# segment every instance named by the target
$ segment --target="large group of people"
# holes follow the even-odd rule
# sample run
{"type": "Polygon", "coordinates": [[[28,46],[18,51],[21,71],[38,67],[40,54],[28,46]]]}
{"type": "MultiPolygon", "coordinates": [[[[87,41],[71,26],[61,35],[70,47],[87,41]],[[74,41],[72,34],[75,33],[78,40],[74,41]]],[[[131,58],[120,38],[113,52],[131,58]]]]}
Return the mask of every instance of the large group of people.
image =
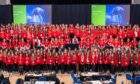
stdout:
{"type": "Polygon", "coordinates": [[[109,71],[113,73],[117,71],[136,71],[140,70],[140,29],[138,25],[130,26],[132,25],[126,26],[119,26],[121,25],[114,26],[110,25],[106,26],[82,25],[77,24],[75,25],[69,24],[71,25],[62,24],[56,25],[58,24],[52,25],[54,24],[42,25],[22,25],[24,24],[16,25],[12,24],[2,25],[1,23],[0,28],[0,70],[6,70],[10,72],[13,71],[19,71],[20,73],[32,71],[54,71],[56,72],[61,71],[62,73],[69,72],[72,70],[77,71],[83,72],[86,71],[101,71],[99,72],[106,71],[104,72],[109,71]],[[67,44],[77,44],[79,48],[72,49],[63,47],[67,44]]]}

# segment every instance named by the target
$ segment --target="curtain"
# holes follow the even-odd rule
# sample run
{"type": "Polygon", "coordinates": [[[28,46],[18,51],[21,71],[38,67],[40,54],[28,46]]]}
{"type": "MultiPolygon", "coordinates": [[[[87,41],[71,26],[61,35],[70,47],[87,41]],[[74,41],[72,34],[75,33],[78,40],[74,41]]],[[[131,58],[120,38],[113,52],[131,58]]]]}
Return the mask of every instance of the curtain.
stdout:
{"type": "Polygon", "coordinates": [[[129,10],[131,10],[130,15],[130,24],[134,25],[135,24],[139,24],[140,26],[140,5],[131,5],[131,9],[129,10]]]}
{"type": "Polygon", "coordinates": [[[10,5],[0,5],[0,12],[1,10],[0,15],[0,24],[5,24],[12,23],[13,22],[12,17],[13,19],[12,14],[12,6],[10,5]]]}
{"type": "Polygon", "coordinates": [[[52,23],[55,24],[63,24],[61,23],[68,24],[77,24],[75,23],[84,24],[90,24],[91,20],[90,21],[91,15],[91,6],[89,5],[53,5],[52,8],[52,17],[53,15],[52,19],[52,23]]]}

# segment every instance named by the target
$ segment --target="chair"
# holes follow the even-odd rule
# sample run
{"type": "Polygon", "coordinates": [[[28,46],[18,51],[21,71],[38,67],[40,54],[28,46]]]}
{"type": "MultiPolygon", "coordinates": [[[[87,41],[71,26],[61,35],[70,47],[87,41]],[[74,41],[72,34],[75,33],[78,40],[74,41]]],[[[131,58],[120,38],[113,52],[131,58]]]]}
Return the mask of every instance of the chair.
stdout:
{"type": "Polygon", "coordinates": [[[82,83],[80,79],[79,79],[75,76],[73,70],[71,73],[71,76],[73,80],[73,84],[81,84],[82,83]]]}
{"type": "Polygon", "coordinates": [[[73,79],[74,75],[74,72],[72,70],[71,72],[71,76],[73,79]]]}
{"type": "Polygon", "coordinates": [[[15,84],[24,84],[24,83],[23,79],[19,78],[20,79],[17,79],[15,84]]]}
{"type": "Polygon", "coordinates": [[[39,77],[38,81],[47,81],[45,77],[39,77]]]}
{"type": "Polygon", "coordinates": [[[132,83],[133,80],[132,75],[128,74],[126,74],[126,80],[127,78],[126,83],[127,84],[128,84],[127,81],[128,80],[130,80],[132,83]]]}
{"type": "Polygon", "coordinates": [[[138,81],[138,84],[140,84],[140,76],[136,76],[135,79],[135,83],[133,84],[137,84],[138,81]]]}
{"type": "Polygon", "coordinates": [[[112,80],[113,84],[116,84],[117,74],[116,75],[115,73],[114,78],[112,78],[112,80]]]}

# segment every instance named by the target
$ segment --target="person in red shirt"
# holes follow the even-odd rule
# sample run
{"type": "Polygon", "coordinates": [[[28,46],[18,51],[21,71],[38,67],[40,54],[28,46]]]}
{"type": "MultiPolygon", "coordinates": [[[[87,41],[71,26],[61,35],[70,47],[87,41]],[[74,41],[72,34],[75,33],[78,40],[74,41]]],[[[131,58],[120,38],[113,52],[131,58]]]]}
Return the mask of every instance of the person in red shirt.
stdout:
{"type": "Polygon", "coordinates": [[[91,57],[90,53],[91,55],[89,48],[85,54],[86,61],[85,62],[85,71],[88,72],[90,71],[91,67],[91,57]]]}
{"type": "Polygon", "coordinates": [[[7,41],[5,40],[7,39],[3,39],[3,42],[1,44],[2,49],[6,49],[8,45],[7,41]]]}
{"type": "Polygon", "coordinates": [[[30,69],[31,65],[31,58],[26,51],[25,58],[25,68],[26,66],[25,70],[27,73],[30,69]]]}
{"type": "Polygon", "coordinates": [[[135,37],[132,41],[132,45],[134,48],[138,47],[138,42],[137,42],[135,37]]]}
{"type": "Polygon", "coordinates": [[[112,52],[110,53],[111,59],[110,58],[111,69],[110,67],[111,70],[110,71],[113,75],[115,72],[115,60],[114,53],[112,52]]]}
{"type": "Polygon", "coordinates": [[[75,74],[77,70],[76,67],[78,64],[78,58],[76,56],[76,52],[74,52],[72,56],[71,65],[72,69],[74,72],[75,74]]]}
{"type": "Polygon", "coordinates": [[[15,71],[18,71],[18,55],[17,50],[14,54],[13,58],[14,60],[14,65],[15,71]]]}
{"type": "Polygon", "coordinates": [[[115,64],[115,71],[119,71],[119,55],[117,50],[114,50],[114,54],[115,64]]]}
{"type": "Polygon", "coordinates": [[[122,63],[121,61],[122,65],[122,69],[123,71],[127,71],[129,63],[129,60],[126,53],[124,53],[122,57],[122,63]]]}
{"type": "Polygon", "coordinates": [[[12,71],[13,65],[13,60],[11,56],[11,54],[12,53],[8,52],[6,58],[7,71],[10,72],[12,71]]]}
{"type": "Polygon", "coordinates": [[[103,68],[103,64],[102,66],[103,62],[103,54],[100,50],[98,57],[98,66],[97,64],[98,68],[98,71],[101,72],[102,72],[103,68]]]}
{"type": "Polygon", "coordinates": [[[20,75],[24,74],[23,73],[24,65],[25,60],[23,55],[24,54],[20,52],[18,59],[18,67],[20,75]]]}
{"type": "Polygon", "coordinates": [[[134,71],[138,71],[138,67],[137,69],[138,63],[138,52],[137,54],[135,53],[131,53],[131,60],[130,58],[131,69],[130,69],[132,73],[134,71]]]}
{"type": "Polygon", "coordinates": [[[109,64],[110,60],[110,55],[109,55],[107,50],[104,51],[103,59],[103,63],[104,71],[106,72],[110,67],[110,62],[109,64]]]}
{"type": "Polygon", "coordinates": [[[48,58],[47,57],[47,62],[49,71],[54,71],[55,69],[55,64],[56,60],[55,62],[56,59],[54,58],[56,57],[50,54],[48,58]]]}
{"type": "Polygon", "coordinates": [[[42,67],[41,66],[43,63],[42,57],[39,50],[38,52],[37,50],[36,59],[36,71],[40,71],[42,67]]]}
{"type": "Polygon", "coordinates": [[[42,70],[45,71],[47,70],[47,63],[46,62],[47,58],[46,54],[46,50],[44,48],[43,53],[43,57],[42,58],[43,62],[42,66],[42,70]]]}
{"type": "Polygon", "coordinates": [[[65,59],[63,51],[60,56],[59,54],[58,60],[58,64],[60,68],[61,72],[61,73],[65,73],[65,62],[66,64],[65,59]]]}
{"type": "Polygon", "coordinates": [[[59,70],[58,57],[58,52],[56,52],[55,56],[54,54],[55,58],[55,71],[57,74],[59,70]]]}
{"type": "Polygon", "coordinates": [[[71,51],[69,51],[69,53],[65,55],[66,67],[65,65],[66,72],[68,72],[69,73],[71,69],[72,58],[71,54],[72,55],[71,51]]]}
{"type": "Polygon", "coordinates": [[[116,49],[118,49],[120,46],[119,47],[120,41],[118,38],[114,38],[116,39],[113,41],[113,47],[116,49]]]}
{"type": "Polygon", "coordinates": [[[108,39],[108,44],[109,46],[113,46],[113,44],[114,40],[112,36],[110,35],[108,39]]]}
{"type": "Polygon", "coordinates": [[[126,31],[125,33],[124,29],[119,29],[119,31],[117,35],[120,39],[124,39],[126,36],[126,31]]]}
{"type": "Polygon", "coordinates": [[[127,38],[131,38],[135,37],[135,35],[134,30],[130,27],[128,27],[126,31],[127,33],[127,38]]]}
{"type": "Polygon", "coordinates": [[[33,73],[36,69],[36,57],[34,53],[32,53],[31,56],[31,70],[33,73]]]}
{"type": "Polygon", "coordinates": [[[132,46],[132,43],[128,37],[127,42],[125,42],[125,46],[129,48],[132,46]]]}
{"type": "Polygon", "coordinates": [[[98,70],[96,69],[97,67],[98,56],[96,52],[92,53],[92,54],[91,58],[92,56],[91,60],[91,64],[92,70],[93,72],[98,70]]]}
{"type": "Polygon", "coordinates": [[[82,72],[86,71],[85,70],[86,58],[86,56],[84,52],[81,52],[80,56],[79,57],[79,70],[82,72]]]}

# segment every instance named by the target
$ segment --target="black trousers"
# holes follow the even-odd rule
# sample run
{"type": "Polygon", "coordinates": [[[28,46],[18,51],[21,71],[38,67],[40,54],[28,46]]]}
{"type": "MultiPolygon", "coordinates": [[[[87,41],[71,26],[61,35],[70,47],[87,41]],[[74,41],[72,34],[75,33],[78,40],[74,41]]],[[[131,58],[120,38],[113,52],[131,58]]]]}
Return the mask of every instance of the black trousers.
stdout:
{"type": "Polygon", "coordinates": [[[47,64],[43,63],[45,64],[42,64],[42,70],[45,71],[47,70],[47,64]]]}
{"type": "Polygon", "coordinates": [[[40,71],[41,69],[41,64],[37,64],[36,67],[36,71],[40,71]]]}
{"type": "Polygon", "coordinates": [[[7,66],[7,70],[8,72],[12,72],[13,66],[12,64],[8,64],[7,66]]]}
{"type": "Polygon", "coordinates": [[[103,64],[103,71],[106,72],[107,72],[108,68],[108,64],[103,64]]]}
{"type": "Polygon", "coordinates": [[[91,65],[89,64],[85,64],[85,71],[88,72],[90,71],[91,67],[91,65]]]}
{"type": "Polygon", "coordinates": [[[121,72],[122,71],[121,66],[123,65],[119,64],[118,65],[118,72],[121,72]]]}
{"type": "Polygon", "coordinates": [[[20,75],[22,75],[24,71],[24,69],[23,71],[24,65],[18,65],[20,75]]]}
{"type": "Polygon", "coordinates": [[[55,69],[55,68],[54,64],[48,64],[49,71],[54,71],[55,69]]]}
{"type": "Polygon", "coordinates": [[[33,73],[36,69],[36,65],[31,65],[31,70],[33,73]]]}
{"type": "Polygon", "coordinates": [[[7,70],[7,66],[3,61],[2,64],[2,70],[7,70]]]}
{"type": "Polygon", "coordinates": [[[80,64],[79,67],[79,71],[81,72],[85,72],[85,65],[84,64],[80,64]]]}
{"type": "Polygon", "coordinates": [[[70,72],[71,70],[71,64],[65,64],[65,68],[66,72],[70,72]]]}
{"type": "Polygon", "coordinates": [[[98,64],[98,71],[101,72],[103,71],[103,64],[98,64]]]}
{"type": "Polygon", "coordinates": [[[93,72],[97,71],[96,68],[96,64],[91,64],[91,68],[93,72]]]}
{"type": "Polygon", "coordinates": [[[128,71],[133,72],[133,64],[129,64],[128,69],[128,71]]]}
{"type": "Polygon", "coordinates": [[[73,70],[75,74],[76,72],[76,65],[74,64],[70,65],[72,66],[72,70],[73,70]]]}
{"type": "Polygon", "coordinates": [[[14,64],[13,67],[14,67],[14,71],[18,71],[18,64],[14,64]]]}
{"type": "Polygon", "coordinates": [[[28,72],[31,70],[31,65],[25,65],[24,69],[27,73],[28,72]]]}
{"type": "Polygon", "coordinates": [[[59,66],[57,62],[55,65],[55,71],[57,74],[59,70],[59,66]]]}
{"type": "Polygon", "coordinates": [[[0,70],[3,70],[3,63],[4,62],[0,61],[0,70]]]}
{"type": "Polygon", "coordinates": [[[65,64],[60,64],[60,69],[62,74],[65,73],[65,64]]]}
{"type": "Polygon", "coordinates": [[[115,72],[115,65],[113,64],[111,64],[111,69],[110,71],[113,75],[115,72]]]}

